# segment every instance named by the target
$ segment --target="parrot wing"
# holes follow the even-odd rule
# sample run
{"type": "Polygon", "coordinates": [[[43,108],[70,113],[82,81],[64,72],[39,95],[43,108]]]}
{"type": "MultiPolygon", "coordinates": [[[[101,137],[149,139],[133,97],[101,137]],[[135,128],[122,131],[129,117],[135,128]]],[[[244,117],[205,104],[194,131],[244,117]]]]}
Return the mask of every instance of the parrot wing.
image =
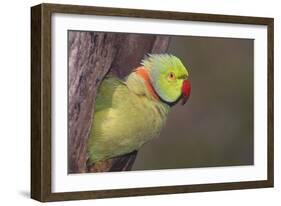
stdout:
{"type": "Polygon", "coordinates": [[[106,109],[114,107],[112,99],[116,89],[120,86],[126,86],[126,84],[121,80],[115,77],[109,76],[107,77],[105,77],[98,90],[96,98],[95,107],[95,112],[98,112],[103,110],[106,109]]]}
{"type": "Polygon", "coordinates": [[[94,118],[91,129],[89,138],[88,149],[89,154],[91,158],[90,162],[94,162],[118,155],[122,154],[123,150],[127,153],[133,150],[126,151],[131,148],[120,146],[120,142],[123,142],[128,137],[127,132],[127,128],[131,125],[127,126],[124,126],[128,121],[126,113],[122,105],[126,104],[126,100],[129,100],[129,91],[127,85],[121,80],[115,77],[108,76],[104,79],[99,88],[97,94],[96,98],[94,114],[94,118]]]}
{"type": "Polygon", "coordinates": [[[114,77],[108,77],[103,80],[100,86],[97,94],[93,121],[89,136],[88,151],[91,163],[95,163],[102,160],[121,155],[126,154],[139,149],[142,144],[159,135],[160,131],[166,120],[166,113],[161,115],[161,111],[166,109],[159,102],[158,109],[156,107],[158,103],[148,98],[144,97],[142,81],[139,85],[136,79],[132,79],[133,83],[130,90],[127,81],[124,82],[114,77]]]}

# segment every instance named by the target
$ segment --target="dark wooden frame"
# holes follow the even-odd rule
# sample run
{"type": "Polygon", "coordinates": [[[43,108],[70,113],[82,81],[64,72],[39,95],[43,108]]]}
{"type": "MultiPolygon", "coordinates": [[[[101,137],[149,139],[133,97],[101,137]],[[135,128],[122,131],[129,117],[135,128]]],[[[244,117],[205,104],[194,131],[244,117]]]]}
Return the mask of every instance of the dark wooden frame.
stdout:
{"type": "Polygon", "coordinates": [[[146,195],[153,195],[177,193],[212,191],[257,188],[273,187],[274,181],[274,150],[273,139],[274,103],[273,72],[274,20],[270,18],[205,14],[176,12],[141,10],[131,9],[109,8],[84,6],[49,4],[41,4],[31,8],[31,197],[42,202],[52,201],[73,200],[129,196],[146,195]],[[113,16],[180,20],[232,23],[262,25],[266,25],[268,34],[268,101],[268,130],[267,137],[268,139],[267,180],[208,184],[158,187],[108,190],[74,192],[52,193],[51,188],[51,84],[51,15],[54,13],[61,13],[89,15],[113,16]]]}

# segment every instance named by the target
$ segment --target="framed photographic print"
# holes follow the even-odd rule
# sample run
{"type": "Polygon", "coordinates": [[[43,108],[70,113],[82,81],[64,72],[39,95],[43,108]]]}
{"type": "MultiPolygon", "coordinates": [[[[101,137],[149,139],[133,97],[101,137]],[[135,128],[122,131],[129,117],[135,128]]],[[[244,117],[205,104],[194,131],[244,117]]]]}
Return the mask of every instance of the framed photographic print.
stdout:
{"type": "Polygon", "coordinates": [[[143,10],[48,4],[41,4],[31,8],[31,180],[31,197],[40,201],[54,201],[145,195],[273,187],[273,19],[269,18],[143,10]]]}

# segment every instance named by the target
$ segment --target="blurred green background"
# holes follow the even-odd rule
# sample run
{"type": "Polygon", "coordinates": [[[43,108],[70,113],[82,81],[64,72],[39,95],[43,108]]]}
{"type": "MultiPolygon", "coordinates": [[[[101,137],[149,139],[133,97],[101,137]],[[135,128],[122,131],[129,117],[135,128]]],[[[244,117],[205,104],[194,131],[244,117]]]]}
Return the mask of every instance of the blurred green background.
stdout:
{"type": "Polygon", "coordinates": [[[254,163],[253,154],[253,70],[253,51],[254,41],[250,39],[218,38],[206,37],[188,37],[172,36],[169,44],[168,53],[174,54],[180,58],[189,70],[190,78],[192,89],[190,98],[186,105],[182,106],[180,104],[173,107],[169,115],[167,123],[160,136],[152,141],[144,145],[139,151],[134,165],[132,170],[141,170],[200,167],[226,166],[243,165],[250,165],[254,163]]]}

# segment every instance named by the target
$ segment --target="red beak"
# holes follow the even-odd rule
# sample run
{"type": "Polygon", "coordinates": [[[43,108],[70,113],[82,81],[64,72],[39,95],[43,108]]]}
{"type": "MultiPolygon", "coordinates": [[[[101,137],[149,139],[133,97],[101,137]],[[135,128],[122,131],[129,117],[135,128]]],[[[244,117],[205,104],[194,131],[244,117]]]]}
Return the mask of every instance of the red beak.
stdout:
{"type": "Polygon", "coordinates": [[[183,82],[182,89],[182,105],[184,105],[188,99],[190,95],[191,90],[191,86],[189,81],[188,80],[184,80],[183,82]]]}

